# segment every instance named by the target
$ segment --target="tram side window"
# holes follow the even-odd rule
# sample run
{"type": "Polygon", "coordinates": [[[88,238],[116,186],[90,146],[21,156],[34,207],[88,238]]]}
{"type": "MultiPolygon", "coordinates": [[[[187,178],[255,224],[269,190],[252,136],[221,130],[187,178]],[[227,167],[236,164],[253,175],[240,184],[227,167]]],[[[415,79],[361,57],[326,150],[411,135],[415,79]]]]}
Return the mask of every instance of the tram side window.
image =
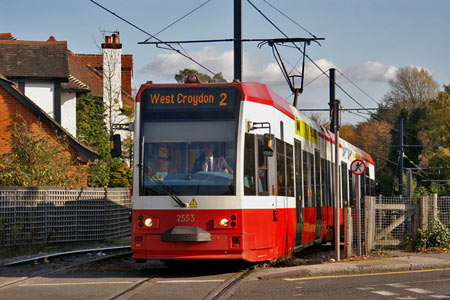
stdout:
{"type": "Polygon", "coordinates": [[[244,195],[256,195],[255,172],[255,136],[252,134],[246,133],[245,137],[244,160],[244,195]]]}
{"type": "Polygon", "coordinates": [[[352,177],[354,177],[350,170],[348,172],[349,179],[350,201],[350,206],[353,208],[357,207],[356,206],[356,194],[354,178],[352,177]]]}
{"type": "Polygon", "coordinates": [[[371,192],[370,181],[369,177],[367,173],[365,173],[365,174],[364,178],[365,176],[366,192],[366,196],[371,196],[371,192]]]}
{"type": "Polygon", "coordinates": [[[331,168],[330,161],[326,160],[326,177],[325,175],[326,181],[326,192],[327,206],[332,206],[331,203],[332,203],[331,196],[331,179],[330,174],[331,168]]]}
{"type": "Polygon", "coordinates": [[[322,200],[322,206],[328,206],[328,199],[326,193],[326,162],[324,158],[321,158],[321,182],[322,200]]]}
{"type": "Polygon", "coordinates": [[[263,151],[266,146],[264,136],[260,135],[257,135],[257,139],[258,147],[257,155],[258,159],[257,158],[258,166],[258,195],[267,195],[269,194],[268,187],[268,167],[267,160],[268,158],[264,155],[263,151]]]}
{"type": "Polygon", "coordinates": [[[376,184],[374,180],[370,179],[369,178],[370,186],[370,196],[376,196],[376,184]]]}
{"type": "Polygon", "coordinates": [[[305,151],[303,151],[303,168],[304,190],[304,199],[305,199],[304,203],[305,207],[313,207],[314,205],[313,201],[314,197],[313,192],[313,188],[312,184],[314,179],[313,176],[314,175],[313,168],[313,156],[312,154],[305,151]]]}
{"type": "Polygon", "coordinates": [[[342,179],[342,193],[343,203],[343,207],[347,207],[349,206],[348,197],[348,182],[347,171],[348,173],[347,165],[346,163],[342,163],[341,167],[342,179]]]}
{"type": "Polygon", "coordinates": [[[321,175],[321,168],[320,153],[316,148],[315,153],[314,161],[315,165],[315,187],[316,203],[319,208],[322,204],[321,197],[321,187],[320,189],[321,183],[320,177],[321,175]]]}
{"type": "Polygon", "coordinates": [[[366,197],[366,191],[365,180],[364,176],[360,175],[362,176],[358,176],[360,181],[360,195],[363,202],[364,200],[365,195],[366,197]]]}
{"type": "Polygon", "coordinates": [[[277,165],[277,182],[278,192],[277,194],[281,196],[286,196],[286,184],[285,163],[285,153],[284,144],[281,140],[277,139],[276,141],[277,165]]]}
{"type": "Polygon", "coordinates": [[[287,174],[286,172],[287,178],[287,196],[294,196],[294,174],[293,153],[293,146],[289,144],[285,143],[286,149],[286,168],[287,174]]]}
{"type": "MultiPolygon", "coordinates": [[[[302,201],[302,187],[303,179],[302,181],[301,154],[301,142],[295,141],[295,174],[296,196],[298,203],[302,201]]],[[[297,203],[298,207],[300,207],[299,203],[298,205],[297,203]]],[[[298,215],[298,221],[300,220],[298,215]]]]}
{"type": "Polygon", "coordinates": [[[370,170],[371,169],[367,168],[365,173],[366,179],[367,188],[366,186],[367,194],[369,196],[375,196],[375,189],[374,182],[371,178],[370,180],[370,170]]]}
{"type": "Polygon", "coordinates": [[[331,196],[331,206],[334,207],[335,205],[335,196],[334,192],[335,180],[334,182],[335,174],[335,163],[331,163],[331,182],[330,186],[331,196]]]}

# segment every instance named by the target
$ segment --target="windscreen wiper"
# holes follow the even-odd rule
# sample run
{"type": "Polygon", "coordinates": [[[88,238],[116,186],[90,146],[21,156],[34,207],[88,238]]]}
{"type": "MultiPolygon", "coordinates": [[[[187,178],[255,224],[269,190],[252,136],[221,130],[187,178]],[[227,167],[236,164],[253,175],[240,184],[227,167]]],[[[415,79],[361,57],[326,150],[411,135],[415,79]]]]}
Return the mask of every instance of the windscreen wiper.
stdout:
{"type": "Polygon", "coordinates": [[[150,178],[160,186],[180,207],[186,208],[189,206],[188,203],[183,202],[170,188],[159,179],[155,176],[152,173],[145,164],[139,164],[138,166],[142,168],[143,168],[144,172],[146,172],[150,178]]]}

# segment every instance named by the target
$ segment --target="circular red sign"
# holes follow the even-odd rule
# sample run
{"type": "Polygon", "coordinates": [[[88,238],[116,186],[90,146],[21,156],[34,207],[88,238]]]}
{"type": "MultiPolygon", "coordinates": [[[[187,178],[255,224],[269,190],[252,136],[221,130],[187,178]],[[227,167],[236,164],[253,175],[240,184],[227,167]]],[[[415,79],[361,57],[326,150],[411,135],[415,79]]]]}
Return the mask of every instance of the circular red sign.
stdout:
{"type": "Polygon", "coordinates": [[[364,161],[358,159],[356,160],[355,160],[351,163],[350,168],[351,172],[356,175],[361,175],[365,172],[366,168],[364,161]]]}

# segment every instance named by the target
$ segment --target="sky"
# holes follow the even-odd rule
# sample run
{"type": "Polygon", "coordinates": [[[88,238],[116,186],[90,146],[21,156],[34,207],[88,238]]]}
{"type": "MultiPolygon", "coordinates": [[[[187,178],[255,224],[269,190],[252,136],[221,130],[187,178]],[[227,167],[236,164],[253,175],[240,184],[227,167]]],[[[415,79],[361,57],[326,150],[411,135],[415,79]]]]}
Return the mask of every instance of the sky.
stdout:
{"type": "MultiPolygon", "coordinates": [[[[413,67],[426,69],[441,86],[450,84],[450,20],[448,16],[450,1],[446,0],[277,0],[251,0],[269,19],[289,37],[308,37],[312,35],[326,39],[308,46],[304,78],[304,90],[299,99],[298,109],[327,108],[329,100],[329,80],[321,73],[332,67],[337,69],[337,82],[343,91],[337,88],[336,95],[344,108],[375,108],[389,90],[389,80],[394,79],[398,68],[413,67]]],[[[53,36],[59,41],[67,41],[69,49],[74,53],[93,54],[101,53],[100,46],[106,35],[118,30],[123,54],[132,54],[134,63],[133,85],[137,92],[140,85],[148,81],[156,83],[175,83],[174,74],[185,68],[192,68],[212,76],[209,72],[175,52],[149,45],[137,44],[149,38],[146,34],[87,0],[0,0],[0,32],[10,32],[19,39],[41,41],[53,36]]],[[[164,41],[219,39],[233,38],[233,0],[130,0],[126,1],[110,0],[94,0],[98,3],[145,31],[164,41]],[[185,17],[184,16],[201,5],[201,7],[185,17]]],[[[264,83],[290,102],[294,101],[292,94],[273,56],[271,47],[253,42],[243,44],[243,81],[254,81],[264,83]]],[[[228,81],[233,80],[233,43],[199,43],[195,44],[183,44],[182,48],[176,47],[215,73],[222,72],[228,81]]],[[[242,0],[242,38],[280,38],[284,36],[256,11],[247,0],[242,0]]],[[[300,68],[298,51],[288,47],[279,47],[280,51],[289,72],[296,74],[300,68]]],[[[367,111],[358,112],[353,111],[342,114],[342,122],[354,124],[367,120],[367,111]]],[[[321,117],[327,122],[329,113],[322,113],[321,117]]]]}

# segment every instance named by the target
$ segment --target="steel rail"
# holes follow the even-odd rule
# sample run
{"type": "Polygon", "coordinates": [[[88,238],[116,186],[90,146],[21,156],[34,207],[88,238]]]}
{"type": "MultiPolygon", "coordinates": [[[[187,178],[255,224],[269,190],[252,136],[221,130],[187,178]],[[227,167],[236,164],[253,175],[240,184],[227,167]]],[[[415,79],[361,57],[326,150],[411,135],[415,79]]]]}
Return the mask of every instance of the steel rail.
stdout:
{"type": "Polygon", "coordinates": [[[59,257],[63,256],[67,256],[77,254],[87,253],[92,252],[111,251],[116,250],[122,250],[131,249],[131,246],[116,246],[112,247],[94,248],[88,249],[78,250],[63,252],[39,256],[25,259],[11,262],[4,264],[0,265],[0,267],[4,267],[23,264],[31,262],[35,262],[36,263],[41,260],[48,261],[49,258],[59,257]]]}
{"type": "Polygon", "coordinates": [[[255,271],[249,268],[241,272],[230,281],[228,281],[225,285],[221,287],[217,290],[207,295],[204,299],[205,300],[218,300],[223,298],[221,297],[223,297],[227,298],[228,294],[232,288],[237,287],[238,283],[242,281],[245,278],[254,272],[255,271]]]}
{"type": "MultiPolygon", "coordinates": [[[[93,260],[76,263],[53,270],[35,273],[29,276],[19,278],[15,280],[0,284],[0,289],[9,287],[26,282],[30,281],[37,277],[40,277],[55,273],[69,269],[87,264],[94,263],[101,261],[115,258],[120,257],[126,255],[132,254],[132,252],[131,251],[124,253],[119,253],[111,256],[99,257],[93,260]]],[[[113,248],[113,250],[117,250],[122,247],[112,247],[108,248],[96,248],[99,249],[109,249],[113,248]]],[[[84,249],[79,251],[70,251],[69,253],[74,254],[73,252],[83,253],[84,249]]],[[[68,252],[64,252],[64,254],[59,256],[67,255],[68,252]]],[[[84,251],[91,250],[93,249],[87,249],[84,251]]],[[[121,248],[126,248],[125,246],[121,248]]],[[[44,257],[46,256],[41,256],[44,257]]]]}

